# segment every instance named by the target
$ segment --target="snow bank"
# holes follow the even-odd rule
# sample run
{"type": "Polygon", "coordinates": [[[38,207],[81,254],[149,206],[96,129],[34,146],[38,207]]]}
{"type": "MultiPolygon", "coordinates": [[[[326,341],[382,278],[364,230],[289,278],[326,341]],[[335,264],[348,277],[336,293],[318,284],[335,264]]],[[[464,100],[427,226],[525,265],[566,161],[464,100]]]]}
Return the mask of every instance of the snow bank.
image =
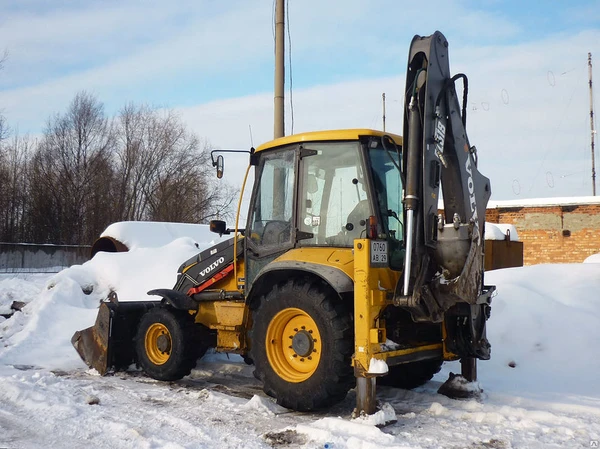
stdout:
{"type": "Polygon", "coordinates": [[[500,224],[485,222],[485,240],[506,240],[508,232],[511,241],[518,241],[518,235],[517,230],[515,226],[510,224],[500,224]]]}
{"type": "Polygon", "coordinates": [[[11,306],[14,302],[29,302],[34,298],[38,296],[45,282],[47,275],[26,280],[15,277],[9,277],[9,274],[3,274],[0,280],[0,314],[8,314],[12,313],[11,306]]]}
{"type": "Polygon", "coordinates": [[[127,221],[114,223],[107,227],[100,237],[111,237],[119,241],[127,246],[129,250],[140,248],[154,248],[164,246],[175,240],[183,237],[187,237],[196,241],[199,245],[204,247],[208,246],[213,242],[221,239],[217,234],[210,232],[208,225],[198,224],[171,223],[159,222],[142,222],[127,221]]]}
{"type": "Polygon", "coordinates": [[[478,363],[479,380],[487,392],[498,392],[523,395],[543,399],[561,395],[569,401],[586,401],[586,397],[600,399],[600,383],[597,378],[600,371],[600,358],[596,356],[600,343],[600,264],[549,264],[497,270],[486,273],[486,283],[497,285],[498,293],[492,303],[492,314],[488,324],[488,337],[492,345],[492,360],[478,363]]]}
{"type": "MultiPolygon", "coordinates": [[[[74,332],[94,324],[99,302],[107,297],[110,291],[115,291],[120,301],[144,300],[148,298],[146,292],[155,288],[171,288],[175,283],[177,270],[181,263],[200,251],[199,245],[190,238],[180,238],[160,248],[142,248],[124,253],[99,253],[91,260],[82,265],[73,266],[50,278],[41,292],[30,285],[21,295],[30,295],[27,305],[10,319],[0,323],[0,363],[37,366],[46,368],[67,370],[86,367],[71,345],[70,340],[74,332]]],[[[16,286],[4,280],[0,287],[0,297],[15,296],[16,286]]]]}
{"type": "Polygon", "coordinates": [[[600,254],[593,254],[585,259],[583,262],[584,263],[600,263],[600,254]]]}

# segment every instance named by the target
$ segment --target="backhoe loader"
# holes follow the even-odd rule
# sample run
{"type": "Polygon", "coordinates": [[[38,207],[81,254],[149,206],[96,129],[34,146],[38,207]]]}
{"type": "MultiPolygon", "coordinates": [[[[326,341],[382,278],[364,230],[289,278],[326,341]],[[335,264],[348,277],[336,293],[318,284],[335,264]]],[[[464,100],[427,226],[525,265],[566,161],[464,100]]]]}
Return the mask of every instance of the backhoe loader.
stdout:
{"type": "MultiPolygon", "coordinates": [[[[494,287],[484,285],[484,231],[486,205],[491,193],[489,180],[478,171],[476,147],[470,145],[466,133],[467,76],[449,76],[448,43],[440,31],[428,37],[415,36],[411,44],[406,79],[403,136],[367,129],[308,132],[276,139],[249,151],[249,170],[256,170],[246,225],[229,229],[223,221],[211,221],[212,231],[233,236],[180,265],[175,287],[147,292],[156,300],[119,303],[116,293],[102,303],[95,326],[74,334],[72,342],[84,361],[102,374],[137,364],[153,379],[174,380],[187,376],[208,348],[241,355],[254,369],[266,392],[286,408],[303,411],[325,408],[345,398],[349,390],[356,387],[357,412],[373,413],[376,407],[376,383],[411,389],[431,379],[445,360],[461,360],[465,377],[475,380],[475,360],[491,358],[486,326],[494,287]],[[462,107],[456,93],[456,81],[463,82],[462,107]],[[441,190],[443,194],[443,214],[437,213],[441,190]]],[[[223,155],[212,155],[218,178],[223,175],[223,155]]]]}

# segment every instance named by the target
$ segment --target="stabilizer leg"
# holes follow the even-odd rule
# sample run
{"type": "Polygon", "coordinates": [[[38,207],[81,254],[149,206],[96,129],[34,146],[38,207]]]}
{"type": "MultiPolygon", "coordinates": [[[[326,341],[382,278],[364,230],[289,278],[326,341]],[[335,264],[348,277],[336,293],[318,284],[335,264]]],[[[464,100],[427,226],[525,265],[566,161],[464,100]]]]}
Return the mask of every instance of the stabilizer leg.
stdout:
{"type": "Polygon", "coordinates": [[[357,404],[355,412],[356,417],[362,414],[370,415],[376,412],[376,377],[356,377],[356,388],[357,404]]]}

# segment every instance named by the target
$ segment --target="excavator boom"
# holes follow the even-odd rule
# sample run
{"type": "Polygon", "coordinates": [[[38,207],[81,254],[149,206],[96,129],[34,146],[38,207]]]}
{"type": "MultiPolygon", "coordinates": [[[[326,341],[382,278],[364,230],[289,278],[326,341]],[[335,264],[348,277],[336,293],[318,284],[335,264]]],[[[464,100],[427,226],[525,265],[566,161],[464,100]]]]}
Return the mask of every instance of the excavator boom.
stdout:
{"type": "MultiPolygon", "coordinates": [[[[448,59],[448,43],[443,34],[438,31],[427,37],[415,36],[410,46],[405,91],[404,147],[406,228],[406,243],[405,268],[401,282],[396,288],[395,303],[409,310],[414,321],[431,322],[442,322],[446,312],[469,316],[488,313],[491,294],[495,288],[484,286],[483,279],[485,210],[491,194],[490,181],[478,171],[476,147],[470,145],[466,131],[466,103],[468,88],[467,78],[463,73],[451,77],[448,59]],[[461,108],[456,90],[457,81],[463,82],[463,96],[461,108]],[[438,214],[440,189],[442,193],[444,214],[438,214]]],[[[475,343],[471,348],[467,343],[455,345],[456,354],[489,358],[489,345],[483,334],[485,317],[477,328],[469,331],[472,337],[480,336],[481,344],[475,343]]]]}

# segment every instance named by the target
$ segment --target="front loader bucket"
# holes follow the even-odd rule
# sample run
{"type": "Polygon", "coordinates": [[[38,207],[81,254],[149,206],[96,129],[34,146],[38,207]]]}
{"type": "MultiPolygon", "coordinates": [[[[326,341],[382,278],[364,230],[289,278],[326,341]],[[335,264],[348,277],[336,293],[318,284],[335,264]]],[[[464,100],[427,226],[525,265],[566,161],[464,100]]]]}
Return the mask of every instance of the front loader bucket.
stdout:
{"type": "Polygon", "coordinates": [[[116,371],[125,369],[135,361],[135,337],[140,319],[146,311],[160,304],[159,301],[145,302],[102,302],[94,326],[77,332],[72,337],[71,342],[84,362],[91,368],[95,369],[100,375],[104,375],[112,369],[116,371]]]}
{"type": "Polygon", "coordinates": [[[94,326],[85,329],[80,331],[76,331],[71,340],[71,342],[84,362],[91,368],[96,369],[100,375],[105,375],[109,368],[108,357],[110,335],[111,315],[110,307],[115,304],[103,302],[100,306],[98,315],[94,326]]]}

